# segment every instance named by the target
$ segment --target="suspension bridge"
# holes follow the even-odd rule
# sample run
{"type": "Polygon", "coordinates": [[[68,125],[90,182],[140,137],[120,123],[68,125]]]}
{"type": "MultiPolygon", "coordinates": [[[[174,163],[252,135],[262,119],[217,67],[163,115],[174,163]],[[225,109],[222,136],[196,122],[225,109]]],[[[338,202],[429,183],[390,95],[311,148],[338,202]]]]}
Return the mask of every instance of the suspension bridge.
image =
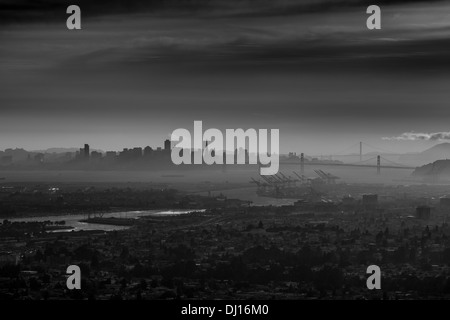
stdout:
{"type": "MultiPolygon", "coordinates": [[[[377,173],[380,174],[381,169],[385,168],[388,169],[402,169],[411,170],[416,168],[414,167],[391,160],[380,154],[373,155],[377,152],[387,155],[386,154],[398,157],[400,154],[384,149],[375,147],[363,142],[360,142],[332,155],[318,157],[317,160],[306,160],[302,152],[300,156],[300,169],[303,174],[303,166],[330,166],[353,167],[358,167],[377,168],[377,173]],[[359,161],[332,161],[337,158],[344,159],[347,157],[355,159],[359,157],[359,161]],[[370,152],[371,155],[363,154],[363,147],[365,147],[377,151],[375,152],[370,152]],[[359,154],[356,152],[348,153],[355,150],[359,145],[359,154]]],[[[287,161],[286,164],[298,164],[298,162],[293,162],[287,161]]]]}

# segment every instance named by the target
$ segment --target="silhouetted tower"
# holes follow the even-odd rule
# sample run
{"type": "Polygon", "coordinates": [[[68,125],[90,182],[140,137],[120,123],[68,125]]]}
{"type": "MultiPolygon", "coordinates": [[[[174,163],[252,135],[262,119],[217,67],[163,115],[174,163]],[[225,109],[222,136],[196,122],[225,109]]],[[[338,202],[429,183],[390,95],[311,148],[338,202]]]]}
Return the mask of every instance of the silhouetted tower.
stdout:
{"type": "Polygon", "coordinates": [[[301,153],[300,162],[300,171],[303,176],[304,173],[304,153],[301,153]]]}
{"type": "Polygon", "coordinates": [[[167,138],[164,142],[164,148],[166,151],[171,149],[171,141],[168,139],[167,138]]]}
{"type": "Polygon", "coordinates": [[[377,158],[377,175],[380,175],[380,168],[381,170],[380,161],[380,155],[378,155],[377,158]]]}
{"type": "Polygon", "coordinates": [[[362,160],[362,142],[360,142],[360,163],[362,160]]]}
{"type": "Polygon", "coordinates": [[[227,172],[226,167],[226,150],[221,151],[223,152],[223,161],[222,168],[222,172],[225,173],[227,172]]]}
{"type": "Polygon", "coordinates": [[[90,148],[88,144],[85,144],[84,147],[84,154],[83,154],[85,159],[89,159],[90,152],[90,148]]]}

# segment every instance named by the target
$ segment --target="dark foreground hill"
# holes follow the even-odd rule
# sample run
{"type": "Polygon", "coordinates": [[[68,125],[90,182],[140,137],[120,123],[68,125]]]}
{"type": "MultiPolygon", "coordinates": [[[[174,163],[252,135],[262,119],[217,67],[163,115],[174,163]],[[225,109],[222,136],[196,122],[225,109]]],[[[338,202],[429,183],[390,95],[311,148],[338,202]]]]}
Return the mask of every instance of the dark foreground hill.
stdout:
{"type": "Polygon", "coordinates": [[[434,176],[442,178],[450,178],[450,162],[449,158],[444,160],[438,160],[423,166],[416,168],[412,174],[413,176],[428,177],[434,176]]]}

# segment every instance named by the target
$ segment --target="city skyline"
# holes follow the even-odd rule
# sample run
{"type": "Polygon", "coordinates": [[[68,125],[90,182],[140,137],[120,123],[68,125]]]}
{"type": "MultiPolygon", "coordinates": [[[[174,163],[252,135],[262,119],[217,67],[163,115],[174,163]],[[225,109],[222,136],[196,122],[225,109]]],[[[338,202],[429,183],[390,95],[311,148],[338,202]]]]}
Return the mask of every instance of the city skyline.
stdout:
{"type": "MultiPolygon", "coordinates": [[[[450,143],[446,139],[441,140],[411,140],[410,143],[416,143],[416,147],[405,151],[401,151],[393,149],[389,150],[378,146],[366,145],[365,142],[357,141],[349,142],[345,148],[344,144],[340,150],[336,146],[330,150],[323,149],[317,153],[304,151],[305,149],[298,147],[295,149],[280,148],[280,154],[298,153],[296,154],[304,153],[312,156],[343,155],[355,155],[359,154],[359,144],[364,142],[363,154],[369,153],[370,154],[376,151],[389,154],[412,154],[422,152],[432,147],[445,143],[450,143]]],[[[75,152],[80,148],[72,145],[59,145],[43,144],[41,149],[34,145],[29,147],[25,146],[20,146],[9,145],[3,148],[0,147],[0,151],[13,150],[25,150],[28,152],[47,152],[54,153],[75,152]]],[[[103,153],[110,152],[119,152],[126,149],[151,147],[153,150],[164,149],[164,141],[171,141],[167,139],[158,140],[152,139],[150,140],[156,142],[153,144],[149,143],[150,139],[146,139],[142,144],[138,143],[123,144],[119,146],[110,148],[106,148],[102,146],[95,145],[95,147],[92,151],[97,151],[103,153]]],[[[89,141],[88,146],[94,145],[89,141]]],[[[80,145],[86,144],[85,142],[81,142],[80,145]]],[[[280,147],[282,147],[282,142],[280,147]]]]}
{"type": "MultiPolygon", "coordinates": [[[[396,154],[396,155],[420,153],[429,149],[422,149],[417,152],[400,152],[393,150],[388,150],[365,144],[364,142],[358,142],[338,152],[332,153],[325,153],[325,152],[318,154],[310,153],[294,150],[280,151],[279,154],[284,155],[294,154],[299,155],[302,153],[311,156],[331,156],[335,155],[338,156],[366,154],[373,154],[376,152],[386,154],[396,154]],[[359,144],[363,143],[364,147],[360,150],[359,144]]],[[[143,150],[147,148],[155,151],[158,150],[167,150],[165,143],[170,142],[171,144],[176,143],[167,139],[161,141],[155,145],[147,144],[140,145],[138,144],[132,144],[115,149],[107,149],[95,146],[89,150],[92,151],[102,153],[115,152],[120,153],[118,152],[139,148],[143,150]]],[[[29,149],[19,146],[7,147],[9,148],[0,149],[0,152],[4,152],[8,150],[24,150],[31,153],[54,153],[58,154],[69,153],[75,153],[84,149],[76,146],[53,146],[48,148],[36,149],[29,149]]],[[[430,148],[440,145],[446,144],[450,144],[450,142],[442,141],[434,141],[433,144],[430,144],[430,148]]],[[[85,146],[91,147],[90,143],[81,144],[85,146]]],[[[216,150],[222,151],[220,148],[216,150]]],[[[207,143],[205,139],[204,143],[207,143]]]]}

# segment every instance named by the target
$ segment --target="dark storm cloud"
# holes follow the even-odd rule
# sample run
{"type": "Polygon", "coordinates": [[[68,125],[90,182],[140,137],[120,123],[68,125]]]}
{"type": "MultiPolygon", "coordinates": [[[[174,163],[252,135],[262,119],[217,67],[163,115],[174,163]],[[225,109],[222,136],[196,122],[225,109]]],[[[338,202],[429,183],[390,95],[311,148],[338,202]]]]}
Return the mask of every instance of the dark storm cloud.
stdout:
{"type": "MultiPolygon", "coordinates": [[[[326,35],[314,34],[296,37],[291,37],[280,32],[268,33],[248,32],[240,30],[234,35],[220,38],[206,33],[202,39],[191,38],[182,32],[176,37],[159,37],[141,40],[124,47],[113,47],[90,52],[65,60],[64,66],[106,66],[110,65],[145,68],[160,68],[172,73],[180,73],[193,72],[198,74],[215,72],[239,74],[248,73],[268,73],[291,74],[301,72],[326,73],[364,73],[370,71],[374,73],[389,73],[418,74],[422,73],[436,75],[450,71],[450,38],[432,37],[428,38],[417,37],[416,30],[383,31],[374,36],[367,35],[366,31],[342,33],[332,32],[326,35]]],[[[450,33],[450,27],[440,27],[426,30],[431,34],[450,33]]]]}
{"type": "MultiPolygon", "coordinates": [[[[142,13],[147,12],[167,14],[189,14],[196,13],[205,16],[210,15],[214,17],[235,15],[246,16],[257,16],[290,15],[302,13],[333,11],[354,6],[367,6],[373,4],[373,0],[244,0],[102,0],[98,1],[82,0],[75,1],[69,0],[43,0],[39,1],[29,0],[0,0],[0,23],[7,23],[37,21],[62,20],[66,18],[61,14],[69,5],[76,4],[82,8],[83,15],[92,16],[114,14],[142,13]]],[[[389,5],[403,3],[431,2],[432,1],[414,0],[377,0],[376,5],[389,5]]],[[[435,0],[432,2],[438,2],[443,0],[435,0]]]]}
{"type": "MultiPolygon", "coordinates": [[[[367,2],[363,0],[347,1],[320,0],[296,1],[291,0],[261,1],[215,0],[211,1],[119,1],[105,2],[105,10],[101,12],[102,2],[80,2],[83,14],[97,12],[104,14],[111,12],[123,13],[119,15],[111,15],[109,19],[83,19],[83,33],[69,34],[54,27],[40,30],[39,24],[37,29],[0,34],[4,47],[0,55],[5,66],[11,58],[11,65],[52,64],[58,68],[83,67],[148,67],[175,73],[192,72],[200,73],[221,72],[238,74],[252,72],[294,73],[301,72],[327,73],[332,72],[427,72],[446,73],[450,68],[450,60],[446,57],[450,54],[449,25],[436,17],[448,7],[428,5],[411,9],[401,6],[394,10],[383,9],[383,29],[375,32],[368,31],[365,27],[366,13],[359,9],[340,12],[324,12],[299,16],[258,17],[250,19],[241,16],[216,20],[182,16],[163,18],[145,14],[130,14],[136,10],[145,11],[166,4],[168,8],[199,7],[211,6],[217,8],[251,7],[256,12],[268,6],[287,8],[294,6],[303,6],[305,10],[318,6],[328,7],[343,3],[347,5],[360,5],[367,2]]],[[[0,1],[3,5],[13,11],[23,7],[25,12],[45,12],[66,3],[62,1],[41,1],[42,7],[31,1],[0,1]]],[[[66,15],[62,14],[60,19],[65,19],[66,15]]]]}

